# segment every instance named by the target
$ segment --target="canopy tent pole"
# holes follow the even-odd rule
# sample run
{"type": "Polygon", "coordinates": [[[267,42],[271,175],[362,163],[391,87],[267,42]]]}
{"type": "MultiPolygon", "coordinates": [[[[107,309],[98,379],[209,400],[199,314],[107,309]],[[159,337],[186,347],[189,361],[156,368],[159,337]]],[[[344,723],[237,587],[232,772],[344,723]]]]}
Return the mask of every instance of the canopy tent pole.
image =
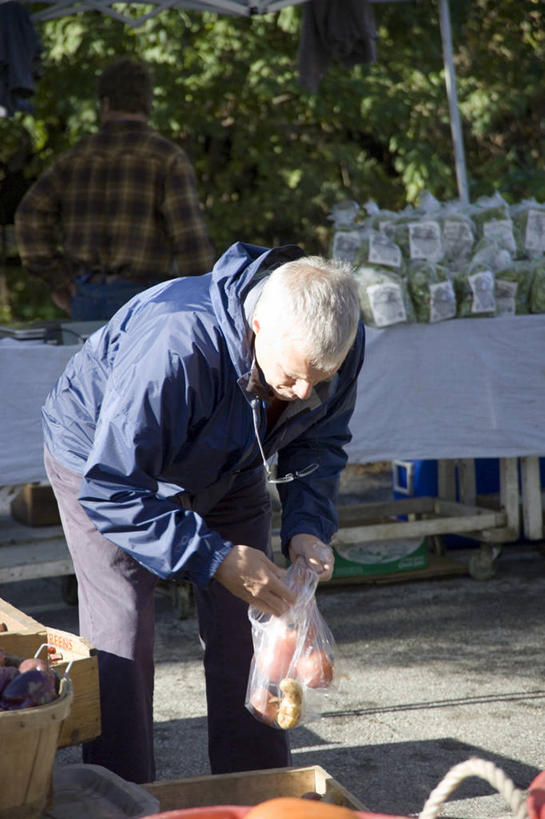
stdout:
{"type": "Polygon", "coordinates": [[[450,115],[450,122],[454,153],[457,182],[460,200],[464,205],[469,203],[468,187],[466,169],[462,131],[457,98],[456,79],[453,60],[452,37],[450,19],[449,0],[439,0],[440,24],[445,72],[445,79],[450,115]]]}

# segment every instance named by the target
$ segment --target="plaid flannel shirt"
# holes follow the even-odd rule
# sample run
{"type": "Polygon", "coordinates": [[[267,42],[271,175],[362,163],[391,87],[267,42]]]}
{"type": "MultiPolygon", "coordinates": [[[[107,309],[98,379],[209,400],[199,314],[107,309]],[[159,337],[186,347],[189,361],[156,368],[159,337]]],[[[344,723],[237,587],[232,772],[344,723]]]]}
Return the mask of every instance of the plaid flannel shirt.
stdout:
{"type": "Polygon", "coordinates": [[[116,120],[107,123],[96,133],[62,155],[25,194],[16,213],[16,238],[22,262],[30,272],[45,280],[54,289],[62,289],[79,275],[95,271],[142,283],[178,276],[200,275],[210,270],[213,262],[212,248],[197,195],[193,169],[184,151],[161,135],[147,123],[133,120],[116,120]]]}

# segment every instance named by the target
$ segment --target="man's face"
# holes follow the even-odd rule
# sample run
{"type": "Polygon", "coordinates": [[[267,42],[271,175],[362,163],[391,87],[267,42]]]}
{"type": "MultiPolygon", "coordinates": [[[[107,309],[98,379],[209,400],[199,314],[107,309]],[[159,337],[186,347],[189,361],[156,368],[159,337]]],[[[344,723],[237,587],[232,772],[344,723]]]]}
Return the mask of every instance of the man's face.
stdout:
{"type": "Polygon", "coordinates": [[[272,390],[277,398],[286,401],[308,398],[314,386],[330,377],[337,371],[338,367],[325,371],[317,369],[310,363],[307,358],[300,350],[300,344],[291,336],[287,334],[282,334],[269,326],[260,325],[255,318],[253,324],[255,335],[255,358],[268,385],[272,390]]]}

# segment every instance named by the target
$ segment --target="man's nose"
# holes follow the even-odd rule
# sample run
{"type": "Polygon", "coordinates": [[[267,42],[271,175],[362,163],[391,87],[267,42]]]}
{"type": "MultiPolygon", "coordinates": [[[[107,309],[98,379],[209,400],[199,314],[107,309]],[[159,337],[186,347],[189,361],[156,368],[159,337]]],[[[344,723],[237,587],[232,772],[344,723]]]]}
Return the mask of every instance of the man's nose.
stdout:
{"type": "Polygon", "coordinates": [[[309,382],[302,379],[298,379],[295,384],[293,388],[298,398],[303,400],[309,397],[312,388],[309,382]]]}

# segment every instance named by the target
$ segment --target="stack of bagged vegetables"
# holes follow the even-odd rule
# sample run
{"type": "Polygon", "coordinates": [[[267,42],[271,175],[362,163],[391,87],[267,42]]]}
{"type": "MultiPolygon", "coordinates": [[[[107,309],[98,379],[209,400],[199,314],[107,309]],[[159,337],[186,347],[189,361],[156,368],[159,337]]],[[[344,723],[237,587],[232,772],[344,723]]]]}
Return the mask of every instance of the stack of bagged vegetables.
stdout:
{"type": "Polygon", "coordinates": [[[362,208],[354,201],[340,203],[334,207],[330,217],[334,223],[331,256],[352,263],[360,286],[360,300],[363,319],[368,326],[382,327],[411,322],[434,323],[458,317],[488,317],[545,312],[545,204],[530,199],[510,206],[498,192],[493,197],[482,197],[473,204],[464,206],[456,202],[441,203],[427,192],[416,207],[410,206],[399,212],[380,209],[376,203],[370,201],[362,208]]]}

